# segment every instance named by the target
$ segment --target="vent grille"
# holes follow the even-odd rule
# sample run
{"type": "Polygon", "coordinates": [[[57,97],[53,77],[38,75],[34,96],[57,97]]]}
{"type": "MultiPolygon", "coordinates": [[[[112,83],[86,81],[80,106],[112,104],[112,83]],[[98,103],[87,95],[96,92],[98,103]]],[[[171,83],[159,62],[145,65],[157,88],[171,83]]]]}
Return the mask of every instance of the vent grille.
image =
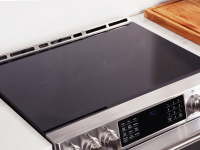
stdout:
{"type": "Polygon", "coordinates": [[[44,44],[40,44],[39,47],[39,48],[43,48],[48,46],[48,43],[42,43],[44,44]]]}
{"type": "Polygon", "coordinates": [[[71,36],[67,36],[67,37],[62,38],[52,41],[51,42],[52,45],[66,41],[71,39],[71,36]]]}
{"type": "Polygon", "coordinates": [[[7,59],[7,56],[5,55],[1,56],[0,55],[0,60],[4,60],[7,59]]]}
{"type": "Polygon", "coordinates": [[[12,57],[23,54],[36,50],[35,49],[34,47],[30,47],[30,48],[25,49],[11,53],[10,54],[11,58],[12,57]]]}
{"type": "Polygon", "coordinates": [[[91,29],[87,30],[86,29],[86,34],[90,34],[90,33],[94,32],[105,29],[108,27],[105,25],[101,26],[91,29]]]}
{"type": "Polygon", "coordinates": [[[126,18],[121,20],[119,20],[108,24],[111,28],[111,26],[115,26],[115,25],[123,23],[128,21],[128,19],[126,18]]]}
{"type": "Polygon", "coordinates": [[[72,36],[75,38],[82,36],[82,33],[80,32],[75,34],[72,36]]]}
{"type": "Polygon", "coordinates": [[[45,42],[45,43],[37,45],[32,46],[32,47],[17,51],[16,51],[2,55],[1,57],[0,55],[0,63],[18,57],[22,56],[27,53],[30,54],[32,51],[32,53],[36,51],[45,50],[50,47],[54,47],[59,45],[62,44],[67,44],[67,43],[75,41],[81,38],[81,39],[87,37],[100,33],[106,31],[111,30],[118,27],[126,25],[131,23],[131,19],[127,17],[128,18],[126,18],[112,22],[99,26],[86,30],[64,37],[54,40],[45,42]]]}

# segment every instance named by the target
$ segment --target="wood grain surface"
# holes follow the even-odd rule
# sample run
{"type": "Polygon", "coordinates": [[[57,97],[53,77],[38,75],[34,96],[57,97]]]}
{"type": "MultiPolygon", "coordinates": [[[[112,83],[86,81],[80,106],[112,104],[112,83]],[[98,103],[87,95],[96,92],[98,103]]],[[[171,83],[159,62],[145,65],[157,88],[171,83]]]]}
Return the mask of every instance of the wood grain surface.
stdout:
{"type": "Polygon", "coordinates": [[[166,28],[190,40],[200,45],[200,0],[175,0],[165,3],[146,9],[144,13],[144,16],[149,19],[166,28]]]}

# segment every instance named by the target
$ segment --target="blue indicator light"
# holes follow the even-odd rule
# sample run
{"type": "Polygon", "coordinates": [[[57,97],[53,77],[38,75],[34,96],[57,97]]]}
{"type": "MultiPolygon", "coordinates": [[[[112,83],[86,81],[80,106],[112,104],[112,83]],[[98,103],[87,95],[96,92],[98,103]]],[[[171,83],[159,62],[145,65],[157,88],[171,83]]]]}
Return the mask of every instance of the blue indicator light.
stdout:
{"type": "Polygon", "coordinates": [[[156,112],[155,111],[151,111],[150,114],[150,116],[152,116],[156,114],[156,112]]]}

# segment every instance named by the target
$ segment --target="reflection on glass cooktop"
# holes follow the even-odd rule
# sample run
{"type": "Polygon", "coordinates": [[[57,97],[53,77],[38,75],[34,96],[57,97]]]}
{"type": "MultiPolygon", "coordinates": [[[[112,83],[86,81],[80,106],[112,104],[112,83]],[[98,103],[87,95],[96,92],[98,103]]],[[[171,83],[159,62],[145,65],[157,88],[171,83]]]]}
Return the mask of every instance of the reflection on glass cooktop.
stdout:
{"type": "Polygon", "coordinates": [[[67,124],[89,114],[105,108],[109,108],[151,91],[189,76],[198,72],[200,68],[200,58],[197,56],[145,29],[134,23],[127,26],[106,32],[62,46],[7,63],[0,65],[0,91],[5,101],[15,108],[21,115],[43,134],[64,124],[67,124]]]}

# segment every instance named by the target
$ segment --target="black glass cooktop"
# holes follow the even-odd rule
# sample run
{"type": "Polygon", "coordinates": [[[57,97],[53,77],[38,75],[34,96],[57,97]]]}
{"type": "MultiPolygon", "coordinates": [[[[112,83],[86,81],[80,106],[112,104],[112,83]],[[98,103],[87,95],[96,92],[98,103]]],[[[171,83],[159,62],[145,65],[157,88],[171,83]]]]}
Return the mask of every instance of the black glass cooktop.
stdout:
{"type": "Polygon", "coordinates": [[[4,100],[39,131],[44,135],[48,131],[73,122],[103,110],[114,106],[151,91],[189,76],[198,72],[200,68],[200,58],[197,56],[132,22],[130,25],[103,33],[87,38],[62,46],[0,65],[0,91],[4,100]]]}

